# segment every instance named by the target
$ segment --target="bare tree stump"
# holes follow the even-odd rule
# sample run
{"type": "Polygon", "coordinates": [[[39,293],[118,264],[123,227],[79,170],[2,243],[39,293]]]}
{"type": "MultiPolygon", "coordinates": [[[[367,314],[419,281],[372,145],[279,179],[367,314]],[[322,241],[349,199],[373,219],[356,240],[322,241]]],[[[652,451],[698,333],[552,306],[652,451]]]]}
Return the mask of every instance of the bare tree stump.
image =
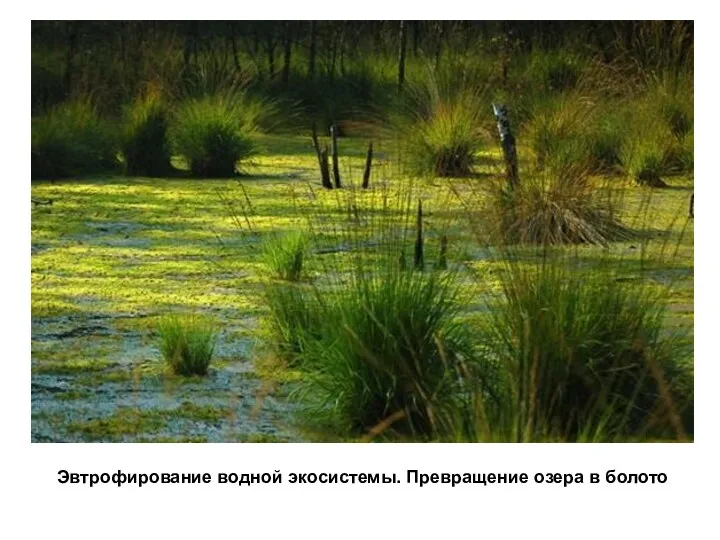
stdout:
{"type": "Polygon", "coordinates": [[[369,185],[373,155],[373,143],[370,141],[367,153],[364,171],[363,176],[362,189],[368,189],[369,185]]]}
{"type": "Polygon", "coordinates": [[[417,232],[416,237],[414,257],[414,268],[421,271],[424,269],[424,249],[423,226],[422,200],[420,198],[418,202],[418,207],[416,228],[417,232]]]}
{"type": "Polygon", "coordinates": [[[448,239],[446,235],[442,235],[440,243],[440,252],[438,262],[438,269],[443,270],[447,268],[447,253],[448,239]]]}
{"type": "Polygon", "coordinates": [[[511,130],[506,106],[501,104],[493,104],[493,109],[495,117],[503,151],[506,168],[506,173],[511,190],[519,184],[519,178],[516,145],[516,142],[511,130]]]}
{"type": "Polygon", "coordinates": [[[314,123],[312,126],[312,133],[311,135],[314,149],[315,149],[319,167],[322,168],[321,157],[321,153],[318,141],[317,134],[316,126],[314,123]]]}
{"type": "Polygon", "coordinates": [[[694,218],[694,191],[691,195],[689,203],[689,218],[695,219],[694,218]]]}
{"type": "Polygon", "coordinates": [[[328,149],[326,145],[321,152],[320,157],[320,163],[322,182],[323,186],[328,189],[334,189],[330,179],[330,175],[328,157],[328,149]]]}
{"type": "Polygon", "coordinates": [[[323,154],[320,148],[317,136],[317,132],[315,124],[313,124],[312,129],[312,140],[318,161],[319,168],[321,175],[321,181],[323,186],[327,189],[332,189],[332,183],[330,182],[329,171],[326,174],[327,168],[327,154],[323,160],[323,154]]]}
{"type": "Polygon", "coordinates": [[[330,127],[330,131],[332,143],[332,159],[333,175],[336,188],[341,188],[341,182],[339,169],[338,152],[338,147],[337,140],[338,130],[337,126],[334,124],[330,127]]]}

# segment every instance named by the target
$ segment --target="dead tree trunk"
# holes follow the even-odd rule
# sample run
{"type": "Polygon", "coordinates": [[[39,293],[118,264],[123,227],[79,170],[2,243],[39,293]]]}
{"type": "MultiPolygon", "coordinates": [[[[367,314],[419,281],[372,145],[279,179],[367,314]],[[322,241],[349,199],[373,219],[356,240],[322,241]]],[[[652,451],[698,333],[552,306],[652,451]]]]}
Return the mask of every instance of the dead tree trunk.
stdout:
{"type": "Polygon", "coordinates": [[[332,144],[332,163],[334,182],[336,188],[341,188],[341,181],[339,168],[338,153],[337,133],[338,131],[337,126],[333,124],[330,129],[331,138],[332,144]]]}
{"type": "Polygon", "coordinates": [[[518,165],[515,139],[511,131],[506,106],[501,104],[493,104],[493,108],[504,156],[508,181],[511,189],[515,188],[519,182],[518,165]]]}
{"type": "Polygon", "coordinates": [[[689,217],[694,219],[694,191],[691,195],[689,205],[689,217]]]}
{"type": "Polygon", "coordinates": [[[422,200],[419,198],[418,205],[416,232],[416,238],[414,256],[414,268],[421,271],[424,269],[424,248],[423,227],[422,200]]]}
{"type": "Polygon", "coordinates": [[[321,152],[317,136],[316,126],[313,124],[312,131],[312,140],[318,161],[322,184],[327,189],[332,189],[332,184],[330,181],[329,172],[327,166],[327,148],[325,151],[325,155],[323,158],[323,152],[321,152]]]}
{"type": "Polygon", "coordinates": [[[330,189],[334,189],[330,180],[330,176],[328,158],[328,149],[326,145],[322,151],[320,155],[321,171],[322,183],[325,188],[330,189]]]}
{"type": "Polygon", "coordinates": [[[362,189],[368,189],[369,187],[373,154],[373,144],[371,141],[368,148],[363,176],[362,189]]]}

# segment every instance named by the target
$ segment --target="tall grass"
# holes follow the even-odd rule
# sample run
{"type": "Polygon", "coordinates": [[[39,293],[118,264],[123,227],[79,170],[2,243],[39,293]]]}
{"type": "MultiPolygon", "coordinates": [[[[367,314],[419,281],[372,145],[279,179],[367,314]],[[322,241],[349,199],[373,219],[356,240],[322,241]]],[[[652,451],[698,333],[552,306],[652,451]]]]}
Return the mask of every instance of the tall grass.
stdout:
{"type": "MultiPolygon", "coordinates": [[[[470,283],[462,270],[419,271],[397,261],[413,245],[416,192],[406,186],[395,193],[352,193],[334,194],[340,206],[337,216],[348,215],[344,203],[356,211],[348,223],[340,218],[334,241],[343,240],[340,251],[317,258],[324,271],[313,283],[270,282],[265,291],[271,344],[275,353],[303,375],[294,383],[291,397],[299,403],[302,416],[315,426],[344,437],[381,435],[391,440],[408,436],[421,440],[526,441],[613,441],[685,438],[692,430],[692,377],[683,361],[688,355],[682,337],[669,333],[666,323],[667,294],[654,283],[622,280],[625,274],[615,270],[616,259],[584,260],[579,254],[547,247],[555,233],[559,242],[580,241],[607,244],[612,235],[596,219],[597,203],[586,202],[596,187],[584,176],[579,186],[559,185],[555,203],[565,210],[588,207],[592,227],[576,223],[576,218],[563,217],[572,230],[557,230],[557,221],[537,215],[537,205],[525,214],[539,221],[528,224],[544,245],[540,251],[525,247],[492,249],[488,262],[494,269],[470,283]],[[478,302],[476,290],[484,291],[479,312],[469,306],[478,302]]],[[[315,242],[327,241],[329,208],[311,209],[322,217],[322,228],[309,227],[315,242]]],[[[529,176],[517,188],[539,191],[529,176]]],[[[626,230],[614,219],[606,226],[616,232],[626,230]]],[[[556,182],[568,182],[569,177],[555,177],[556,182]]],[[[522,201],[531,195],[515,193],[522,201]]]]}
{"type": "Polygon", "coordinates": [[[86,100],[79,100],[61,104],[52,109],[48,113],[32,118],[32,129],[31,174],[34,179],[46,179],[63,178],[108,172],[113,170],[117,165],[117,151],[115,134],[111,126],[98,115],[92,103],[86,100]]]}
{"type": "Polygon", "coordinates": [[[317,339],[323,324],[323,315],[321,299],[309,289],[292,283],[270,283],[265,286],[263,292],[263,299],[269,313],[265,323],[272,353],[279,359],[289,366],[298,366],[309,359],[304,355],[309,340],[317,339]]]}
{"type": "Polygon", "coordinates": [[[582,244],[606,245],[610,242],[630,238],[633,233],[619,221],[619,201],[612,191],[590,180],[586,171],[576,170],[561,174],[546,172],[524,177],[517,187],[511,188],[504,182],[493,182],[487,201],[487,210],[491,235],[497,241],[504,244],[538,244],[543,245],[582,244]]]}
{"type": "Polygon", "coordinates": [[[192,99],[181,104],[176,113],[171,133],[174,149],[187,160],[192,174],[199,177],[232,177],[236,172],[237,163],[250,157],[257,152],[251,137],[256,125],[255,111],[247,105],[244,100],[230,94],[204,97],[192,99]]]}
{"type": "Polygon", "coordinates": [[[537,167],[542,170],[549,169],[560,175],[571,169],[582,170],[596,174],[620,172],[620,154],[624,131],[628,129],[621,123],[622,102],[608,100],[590,91],[586,92],[579,90],[541,99],[535,104],[529,120],[522,131],[522,139],[528,142],[535,155],[537,167]]]}
{"type": "Polygon", "coordinates": [[[455,87],[439,75],[431,73],[426,81],[411,88],[407,116],[399,121],[399,130],[404,136],[406,165],[411,173],[444,177],[460,177],[472,175],[479,152],[485,148],[490,137],[488,127],[491,116],[490,102],[484,87],[460,83],[455,87]]]}
{"type": "MultiPolygon", "coordinates": [[[[346,189],[336,194],[330,208],[317,201],[303,211],[309,217],[312,239],[319,252],[315,262],[320,273],[313,282],[298,284],[274,281],[267,283],[264,298],[269,309],[267,323],[273,352],[304,373],[292,393],[308,421],[341,434],[361,435],[381,431],[410,434],[423,438],[431,438],[452,432],[455,419],[454,411],[465,398],[461,370],[471,371],[474,357],[473,341],[468,329],[458,320],[460,283],[456,272],[415,270],[403,257],[417,243],[415,224],[418,193],[403,182],[401,187],[384,187],[371,191],[346,189]],[[328,225],[327,214],[346,216],[351,221],[328,225]],[[327,236],[333,226],[339,227],[327,236]]],[[[425,248],[429,259],[434,259],[437,251],[434,238],[425,248]]],[[[441,256],[447,258],[446,246],[441,256]]],[[[436,269],[432,263],[425,267],[436,269]]]]}
{"type": "Polygon", "coordinates": [[[525,70],[524,76],[531,80],[543,90],[550,92],[561,92],[574,89],[579,83],[583,75],[589,68],[589,60],[587,55],[565,50],[538,50],[532,52],[529,56],[525,70]]]}
{"type": "Polygon", "coordinates": [[[169,114],[167,106],[158,93],[153,91],[137,99],[125,109],[122,139],[122,151],[125,162],[125,173],[130,176],[166,176],[173,171],[170,161],[171,153],[168,134],[169,114]]]}
{"type": "Polygon", "coordinates": [[[340,136],[349,136],[373,131],[375,125],[380,122],[398,101],[395,80],[388,79],[363,65],[359,65],[340,76],[319,75],[313,78],[297,74],[290,79],[287,85],[275,83],[262,89],[284,104],[283,127],[294,127],[298,130],[306,131],[309,126],[316,125],[320,133],[328,133],[331,125],[336,125],[340,136]]]}
{"type": "Polygon", "coordinates": [[[691,172],[694,159],[693,136],[693,87],[692,76],[686,72],[674,73],[663,72],[648,77],[643,95],[633,102],[628,114],[625,135],[621,151],[621,160],[628,175],[639,184],[660,187],[666,185],[662,177],[673,174],[691,172]]]}
{"type": "Polygon", "coordinates": [[[193,316],[181,316],[176,315],[163,318],[158,325],[159,347],[165,361],[174,374],[185,376],[200,375],[206,375],[214,352],[217,333],[213,325],[205,319],[193,316]]]}
{"type": "Polygon", "coordinates": [[[304,265],[309,247],[309,240],[307,236],[304,232],[296,231],[283,234],[270,236],[263,246],[263,259],[266,265],[276,278],[282,279],[288,281],[298,281],[302,278],[304,265]]]}
{"type": "Polygon", "coordinates": [[[631,117],[631,121],[622,144],[620,155],[622,164],[627,174],[635,183],[652,187],[665,187],[666,183],[662,178],[667,171],[666,164],[667,155],[673,144],[673,138],[668,125],[664,122],[662,118],[647,109],[642,109],[635,112],[631,117]]]}
{"type": "Polygon", "coordinates": [[[303,355],[311,369],[298,390],[312,419],[324,419],[344,432],[362,434],[384,425],[386,430],[426,437],[430,437],[449,432],[464,392],[462,374],[473,361],[474,351],[469,330],[458,321],[457,285],[450,276],[389,269],[370,274],[357,274],[347,288],[335,292],[323,311],[321,331],[316,338],[307,341],[303,355]]]}
{"type": "Polygon", "coordinates": [[[536,264],[508,263],[502,275],[503,299],[490,305],[488,321],[483,328],[485,358],[502,367],[493,400],[480,395],[477,436],[515,441],[565,440],[626,440],[632,437],[683,438],[686,433],[682,418],[683,409],[691,404],[681,393],[683,378],[687,376],[679,361],[687,352],[676,337],[668,334],[663,326],[667,302],[664,292],[647,285],[630,284],[614,280],[611,267],[590,275],[571,263],[548,259],[536,264]]]}

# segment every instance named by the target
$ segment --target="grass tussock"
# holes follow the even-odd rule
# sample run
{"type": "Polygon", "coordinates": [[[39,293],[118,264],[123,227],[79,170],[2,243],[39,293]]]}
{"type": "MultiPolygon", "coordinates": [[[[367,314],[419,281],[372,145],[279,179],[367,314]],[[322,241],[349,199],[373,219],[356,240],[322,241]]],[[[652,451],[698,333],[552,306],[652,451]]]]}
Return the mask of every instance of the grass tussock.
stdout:
{"type": "Polygon", "coordinates": [[[255,125],[255,112],[245,108],[244,100],[231,96],[218,95],[192,99],[181,104],[176,113],[172,131],[172,139],[175,150],[187,160],[191,173],[198,177],[231,177],[235,175],[237,163],[246,160],[256,153],[256,148],[251,138],[255,125]]]}
{"type": "Polygon", "coordinates": [[[511,188],[504,182],[495,182],[488,199],[491,233],[500,242],[506,244],[536,244],[541,245],[584,244],[605,245],[611,241],[627,239],[632,236],[631,231],[621,223],[618,217],[617,203],[611,191],[595,185],[584,172],[575,170],[562,174],[541,173],[528,177],[524,177],[516,187],[511,188]]]}
{"type": "Polygon", "coordinates": [[[568,92],[554,98],[538,103],[523,131],[523,138],[528,141],[536,159],[536,165],[539,170],[549,170],[562,175],[571,169],[582,170],[596,174],[609,174],[620,171],[620,150],[623,138],[621,127],[618,123],[618,112],[597,98],[580,92],[568,92]]]}
{"type": "Polygon", "coordinates": [[[644,437],[684,438],[689,427],[683,418],[692,402],[683,392],[686,375],[679,362],[687,353],[681,341],[663,328],[667,300],[663,292],[648,286],[614,282],[611,269],[591,276],[575,265],[548,261],[538,264],[524,265],[516,261],[508,264],[502,277],[503,299],[491,305],[484,333],[486,358],[502,367],[493,400],[485,399],[481,416],[485,436],[514,441],[565,440],[611,440],[644,437]]]}
{"type": "Polygon", "coordinates": [[[624,138],[620,155],[622,164],[629,178],[639,185],[654,187],[667,187],[662,177],[667,171],[666,165],[668,153],[673,146],[673,138],[668,125],[659,117],[647,111],[638,111],[632,117],[632,122],[624,138]]]}
{"type": "Polygon", "coordinates": [[[169,111],[165,103],[159,94],[155,92],[151,92],[137,99],[125,109],[122,139],[122,151],[125,163],[125,174],[131,176],[139,176],[160,177],[169,175],[173,169],[170,162],[171,152],[168,134],[169,124],[169,111]]]}
{"type": "Polygon", "coordinates": [[[653,187],[666,187],[664,176],[692,172],[694,163],[693,108],[693,78],[684,72],[673,74],[663,73],[649,78],[644,93],[633,105],[626,115],[626,123],[621,151],[621,161],[628,176],[638,184],[653,187]]]}
{"type": "Polygon", "coordinates": [[[320,300],[311,290],[292,283],[275,282],[266,285],[263,294],[264,301],[269,313],[265,323],[273,354],[288,366],[298,366],[303,360],[308,341],[317,338],[323,321],[320,300]]]}
{"type": "Polygon", "coordinates": [[[303,355],[309,374],[300,383],[299,393],[307,407],[308,414],[315,420],[324,420],[344,432],[363,434],[379,430],[416,435],[423,438],[449,432],[463,394],[462,373],[473,360],[474,350],[466,327],[458,322],[457,286],[453,279],[447,275],[395,270],[387,270],[371,275],[359,275],[346,287],[333,293],[324,307],[317,336],[307,341],[303,355]]]}
{"type": "Polygon", "coordinates": [[[477,164],[478,153],[487,147],[490,139],[488,124],[491,119],[490,103],[483,88],[469,85],[460,85],[455,88],[437,81],[434,77],[430,77],[427,83],[414,89],[412,93],[409,117],[401,121],[400,131],[404,134],[405,141],[406,163],[410,171],[416,174],[444,177],[465,177],[473,174],[473,166],[477,164]]]}
{"type": "Polygon", "coordinates": [[[586,56],[562,50],[544,50],[531,53],[525,69],[525,77],[538,85],[547,92],[561,92],[574,89],[579,83],[583,75],[588,69],[589,61],[586,56]]]}
{"type": "Polygon", "coordinates": [[[302,232],[295,231],[283,234],[271,236],[265,243],[263,247],[263,259],[268,268],[276,278],[288,281],[298,281],[303,277],[304,264],[306,260],[309,247],[309,240],[306,234],[302,232]]]}
{"type": "Polygon", "coordinates": [[[115,135],[110,125],[98,115],[92,103],[88,101],[72,101],[57,106],[45,114],[32,118],[32,130],[31,173],[33,179],[47,179],[64,178],[109,172],[117,167],[117,152],[115,135]]]}
{"type": "Polygon", "coordinates": [[[157,328],[159,339],[159,347],[165,361],[175,375],[187,376],[198,375],[202,376],[206,375],[213,356],[217,334],[213,325],[207,320],[192,316],[168,316],[161,321],[157,328]]]}

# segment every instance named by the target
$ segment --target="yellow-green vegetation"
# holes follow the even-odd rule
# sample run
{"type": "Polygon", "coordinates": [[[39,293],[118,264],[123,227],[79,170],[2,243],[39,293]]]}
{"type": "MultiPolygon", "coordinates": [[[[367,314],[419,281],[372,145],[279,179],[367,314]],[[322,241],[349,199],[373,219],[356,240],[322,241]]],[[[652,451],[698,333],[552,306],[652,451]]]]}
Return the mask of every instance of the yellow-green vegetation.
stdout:
{"type": "MultiPolygon", "coordinates": [[[[425,248],[429,258],[438,256],[440,235],[448,235],[452,265],[463,264],[476,275],[464,286],[459,299],[466,306],[457,317],[469,325],[481,319],[473,306],[482,307],[477,291],[499,294],[502,258],[478,258],[478,234],[486,230],[476,227],[474,211],[488,194],[473,180],[454,182],[394,179],[387,188],[330,192],[318,188],[311,147],[301,138],[262,137],[261,141],[275,154],[256,159],[253,177],[240,180],[114,179],[33,185],[33,196],[57,199],[51,208],[39,207],[33,211],[32,304],[38,338],[65,316],[81,322],[99,316],[106,333],[88,323],[89,333],[55,341],[51,350],[38,341],[33,342],[34,373],[74,376],[87,385],[138,381],[153,377],[170,380],[158,361],[147,365],[151,369],[124,368],[115,364],[125,352],[135,364],[158,356],[153,351],[153,330],[168,310],[208,311],[221,325],[240,324],[234,339],[258,339],[256,321],[266,313],[268,274],[263,259],[263,241],[282,231],[313,230],[316,247],[307,259],[308,278],[317,282],[343,280],[342,273],[355,267],[356,254],[346,246],[372,240],[372,234],[394,227],[380,216],[384,204],[396,225],[405,227],[411,198],[423,197],[425,212],[425,248]],[[123,336],[136,336],[137,346],[128,349],[123,336]],[[283,153],[284,148],[305,148],[306,154],[283,153]],[[354,206],[357,213],[345,211],[354,206]]],[[[670,324],[691,329],[693,308],[693,225],[684,218],[691,181],[675,177],[673,190],[644,190],[620,186],[622,222],[638,234],[634,239],[610,244],[608,248],[587,245],[574,248],[574,253],[589,268],[609,260],[614,261],[617,279],[670,291],[670,324]]],[[[98,439],[117,437],[116,431],[144,433],[147,438],[159,419],[127,414],[117,424],[100,421],[75,433],[98,439]]],[[[304,377],[303,371],[290,370],[281,362],[267,360],[252,370],[263,378],[291,386],[304,377]]],[[[357,183],[361,170],[363,140],[343,140],[343,146],[356,152],[345,160],[349,181],[357,183]]],[[[412,265],[412,220],[404,242],[408,265],[412,265]]],[[[62,399],[78,396],[80,389],[68,390],[62,399]]],[[[371,247],[365,250],[368,262],[377,255],[371,247]]]]}
{"type": "Polygon", "coordinates": [[[197,375],[201,376],[206,375],[214,352],[217,333],[211,322],[196,317],[174,315],[163,318],[158,325],[157,330],[159,337],[159,348],[166,362],[174,374],[186,376],[197,375]]]}
{"type": "Polygon", "coordinates": [[[250,103],[242,90],[232,87],[224,93],[190,100],[179,105],[175,114],[175,121],[172,126],[171,135],[175,151],[185,158],[193,175],[199,177],[230,177],[234,175],[237,163],[242,160],[246,160],[256,152],[250,135],[255,129],[261,109],[258,105],[250,103]]]}
{"type": "Polygon", "coordinates": [[[69,177],[80,174],[96,174],[111,170],[117,165],[115,145],[115,134],[106,120],[100,118],[93,103],[89,100],[77,100],[58,105],[39,117],[33,118],[32,127],[32,177],[51,179],[69,177]]]}
{"type": "Polygon", "coordinates": [[[107,417],[75,422],[68,425],[67,429],[69,433],[82,435],[86,440],[101,440],[106,441],[121,440],[125,437],[144,434],[146,435],[162,431],[171,420],[186,420],[212,424],[229,417],[234,413],[228,408],[221,408],[214,406],[201,406],[188,402],[184,402],[177,408],[165,410],[155,409],[144,410],[129,408],[120,408],[107,417]]]}
{"type": "Polygon", "coordinates": [[[339,440],[586,441],[683,440],[692,439],[693,220],[688,205],[694,182],[693,29],[688,21],[506,23],[424,21],[412,23],[412,47],[401,24],[399,56],[391,22],[351,24],[288,22],[157,24],[144,33],[145,23],[33,23],[33,178],[47,180],[32,184],[32,371],[34,440],[202,441],[339,440]],[[101,39],[83,42],[97,62],[77,62],[76,42],[112,29],[139,49],[129,57],[101,39]],[[514,134],[518,164],[505,162],[514,149],[500,149],[495,111],[505,111],[499,131],[514,134]],[[316,46],[331,35],[334,53],[320,62],[316,46]],[[319,183],[326,157],[336,178],[335,186],[319,183]],[[280,35],[289,36],[278,56],[274,45],[280,35]],[[55,42],[67,44],[66,56],[51,48],[55,42]],[[360,188],[371,163],[370,189],[360,188]],[[312,147],[310,133],[319,135],[319,147],[312,147]],[[127,176],[116,176],[123,161],[127,176]]]}
{"type": "Polygon", "coordinates": [[[264,243],[264,262],[277,278],[289,281],[296,281],[300,280],[303,274],[303,265],[308,249],[308,240],[306,235],[301,231],[295,231],[279,236],[274,236],[264,243]]]}
{"type": "Polygon", "coordinates": [[[435,175],[441,177],[459,177],[468,176],[473,173],[473,166],[477,163],[479,152],[485,148],[489,139],[488,118],[484,110],[489,101],[487,90],[483,87],[478,88],[443,80],[439,81],[431,73],[426,84],[413,89],[409,118],[400,120],[400,130],[405,132],[407,161],[408,169],[414,173],[435,175]]]}

